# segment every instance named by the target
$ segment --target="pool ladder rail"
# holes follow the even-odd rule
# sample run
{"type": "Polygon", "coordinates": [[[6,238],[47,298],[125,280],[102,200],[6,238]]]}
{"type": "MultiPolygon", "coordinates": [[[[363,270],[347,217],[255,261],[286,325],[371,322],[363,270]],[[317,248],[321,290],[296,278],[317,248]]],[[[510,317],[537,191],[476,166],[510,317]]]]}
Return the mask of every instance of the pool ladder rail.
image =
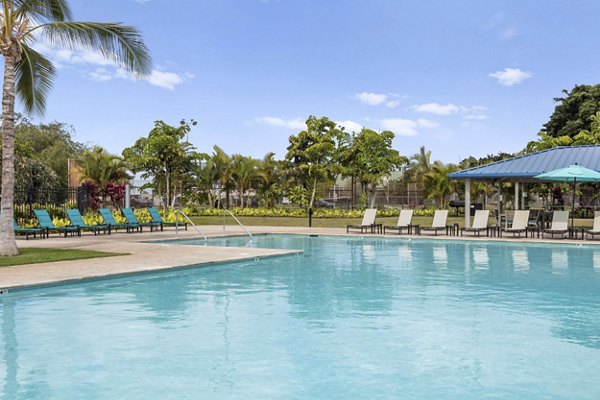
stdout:
{"type": "Polygon", "coordinates": [[[249,231],[235,216],[232,212],[226,209],[224,209],[223,216],[223,232],[225,232],[225,218],[228,213],[238,224],[249,236],[251,240],[253,237],[251,233],[249,231]]]}
{"type": "MultiPolygon", "coordinates": [[[[176,214],[178,214],[182,215],[187,222],[203,237],[206,242],[208,239],[200,230],[194,223],[184,212],[180,210],[175,210],[176,214]]],[[[176,235],[178,235],[178,226],[176,223],[175,228],[176,226],[176,235]]]]}
{"type": "MultiPolygon", "coordinates": [[[[225,232],[225,218],[228,213],[238,224],[248,235],[252,239],[253,237],[249,230],[239,221],[231,211],[225,209],[223,213],[223,232],[225,232]]],[[[200,230],[194,223],[184,212],[180,210],[176,210],[176,214],[180,214],[205,240],[209,240],[200,230]]],[[[176,234],[178,234],[178,227],[176,224],[176,234]]]]}

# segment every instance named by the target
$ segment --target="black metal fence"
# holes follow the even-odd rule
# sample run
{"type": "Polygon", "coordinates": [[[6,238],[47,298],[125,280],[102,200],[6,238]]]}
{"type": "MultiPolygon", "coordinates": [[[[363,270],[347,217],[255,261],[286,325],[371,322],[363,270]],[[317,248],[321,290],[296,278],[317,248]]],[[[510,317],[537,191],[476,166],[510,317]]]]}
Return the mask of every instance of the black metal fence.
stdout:
{"type": "Polygon", "coordinates": [[[46,209],[52,217],[56,216],[64,218],[66,209],[75,208],[79,209],[82,214],[86,212],[89,207],[88,200],[89,198],[87,188],[83,187],[73,187],[44,190],[34,187],[24,188],[15,188],[15,217],[20,221],[34,218],[33,209],[46,209]]]}
{"type": "MultiPolygon", "coordinates": [[[[423,191],[419,190],[412,191],[406,190],[378,189],[375,198],[375,206],[381,208],[400,207],[409,208],[415,208],[426,205],[425,202],[423,191]]],[[[364,206],[369,204],[360,204],[364,199],[361,200],[361,193],[355,190],[347,189],[336,189],[327,190],[323,192],[323,197],[327,204],[331,204],[334,208],[349,209],[353,209],[359,206],[364,206]]]]}

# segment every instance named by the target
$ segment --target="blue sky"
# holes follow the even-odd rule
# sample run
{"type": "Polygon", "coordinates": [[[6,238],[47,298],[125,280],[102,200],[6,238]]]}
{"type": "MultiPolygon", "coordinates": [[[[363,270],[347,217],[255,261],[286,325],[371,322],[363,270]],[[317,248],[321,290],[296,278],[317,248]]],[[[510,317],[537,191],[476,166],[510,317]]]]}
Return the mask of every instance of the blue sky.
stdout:
{"type": "Polygon", "coordinates": [[[38,48],[55,61],[59,69],[44,118],[34,117],[35,122],[59,121],[73,125],[77,141],[100,145],[117,154],[148,133],[156,119],[175,125],[183,118],[199,121],[189,138],[199,151],[210,152],[215,143],[230,154],[239,153],[260,158],[270,150],[283,159],[290,135],[300,131],[308,115],[326,116],[352,131],[364,126],[377,130],[391,129],[396,135],[393,146],[406,156],[416,153],[421,145],[432,151],[432,158],[454,163],[465,157],[519,151],[535,136],[554,109],[553,98],[577,84],[599,84],[600,46],[600,26],[597,22],[600,4],[594,1],[448,1],[360,0],[71,0],[74,19],[126,23],[140,29],[152,53],[155,72],[146,80],[136,81],[94,53],[64,51],[43,43],[38,48]]]}

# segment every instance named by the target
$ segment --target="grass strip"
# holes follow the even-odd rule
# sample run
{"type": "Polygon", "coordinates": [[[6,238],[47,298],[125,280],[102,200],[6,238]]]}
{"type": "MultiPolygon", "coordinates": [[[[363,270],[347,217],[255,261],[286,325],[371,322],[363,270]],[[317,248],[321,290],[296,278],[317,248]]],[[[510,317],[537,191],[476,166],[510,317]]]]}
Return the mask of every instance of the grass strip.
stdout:
{"type": "Polygon", "coordinates": [[[120,253],[104,252],[88,250],[66,249],[38,248],[21,248],[19,256],[9,257],[0,257],[0,267],[30,264],[63,261],[115,256],[124,255],[128,253],[120,253]]]}

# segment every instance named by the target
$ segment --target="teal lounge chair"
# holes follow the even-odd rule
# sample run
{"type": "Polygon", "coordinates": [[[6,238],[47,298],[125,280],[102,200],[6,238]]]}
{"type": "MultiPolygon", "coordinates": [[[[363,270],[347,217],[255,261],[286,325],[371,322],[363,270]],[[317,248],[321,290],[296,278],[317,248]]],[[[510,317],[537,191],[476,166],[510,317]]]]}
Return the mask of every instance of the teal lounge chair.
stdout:
{"type": "Polygon", "coordinates": [[[141,232],[141,225],[133,225],[129,223],[121,224],[122,223],[117,223],[113,215],[111,210],[107,208],[101,208],[98,210],[105,223],[111,227],[111,229],[126,229],[127,233],[137,230],[141,232]]]}
{"type": "Polygon", "coordinates": [[[28,239],[31,234],[36,238],[38,233],[40,236],[43,240],[45,238],[46,230],[43,228],[29,228],[19,227],[16,221],[13,221],[13,227],[15,234],[27,235],[26,236],[26,240],[29,240],[28,239]]]}
{"type": "Polygon", "coordinates": [[[155,229],[153,228],[158,228],[162,225],[156,222],[140,222],[137,218],[132,208],[122,208],[122,212],[128,223],[132,224],[136,224],[140,226],[140,229],[144,226],[150,227],[151,232],[155,229]]]}
{"type": "Polygon", "coordinates": [[[72,226],[78,226],[81,230],[85,230],[92,231],[96,235],[101,231],[110,235],[111,231],[111,226],[107,224],[100,224],[90,225],[85,223],[79,210],[77,209],[67,209],[66,212],[67,216],[70,221],[72,226]]]}
{"type": "Polygon", "coordinates": [[[79,227],[71,225],[67,226],[63,226],[59,227],[55,226],[51,218],[46,210],[33,210],[35,216],[38,221],[40,228],[45,229],[47,238],[50,232],[52,231],[65,234],[64,235],[65,238],[69,232],[73,237],[74,233],[81,237],[81,231],[79,227]]]}
{"type": "Polygon", "coordinates": [[[162,232],[164,226],[174,226],[178,227],[183,225],[185,230],[187,230],[187,223],[185,222],[167,222],[163,221],[162,217],[157,209],[153,207],[149,207],[148,210],[152,219],[153,222],[159,224],[162,232]]]}

